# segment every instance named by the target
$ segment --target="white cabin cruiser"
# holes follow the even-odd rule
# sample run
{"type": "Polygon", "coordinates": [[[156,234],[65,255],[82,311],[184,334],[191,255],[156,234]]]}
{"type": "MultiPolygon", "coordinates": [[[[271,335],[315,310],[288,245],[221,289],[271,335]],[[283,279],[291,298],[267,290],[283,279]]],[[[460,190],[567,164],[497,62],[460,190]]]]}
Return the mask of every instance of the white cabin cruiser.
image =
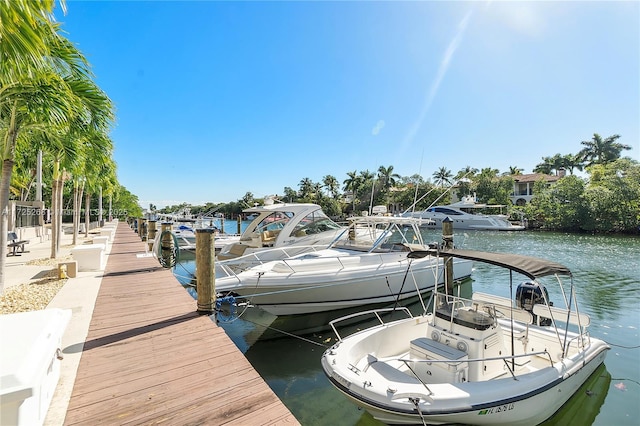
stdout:
{"type": "Polygon", "coordinates": [[[418,212],[406,213],[405,215],[409,217],[415,217],[432,220],[434,224],[427,224],[426,227],[441,227],[444,219],[448,217],[453,221],[454,228],[458,230],[484,230],[507,231],[517,231],[524,230],[525,226],[518,224],[514,224],[508,220],[508,216],[503,214],[481,214],[473,212],[480,209],[497,208],[507,207],[503,205],[491,205],[476,203],[473,197],[469,196],[464,198],[459,202],[447,205],[430,207],[423,211],[418,212]]]}
{"type": "MultiPolygon", "coordinates": [[[[180,250],[195,251],[196,247],[196,229],[186,225],[180,224],[171,229],[180,250]]],[[[214,247],[216,254],[224,247],[237,242],[241,239],[239,234],[228,234],[219,232],[218,227],[212,227],[215,231],[214,242],[214,247]]]]}
{"type": "MultiPolygon", "coordinates": [[[[441,257],[433,256],[413,259],[406,257],[411,250],[424,250],[428,248],[423,241],[419,226],[423,221],[409,218],[382,216],[350,217],[350,224],[345,236],[339,235],[330,247],[276,260],[260,263],[247,269],[246,264],[251,261],[251,255],[216,263],[216,290],[220,297],[231,295],[275,315],[293,315],[336,310],[371,304],[381,304],[404,300],[433,289],[436,283],[444,283],[441,257]],[[242,267],[235,269],[234,262],[242,267]]],[[[454,279],[462,279],[470,276],[472,269],[472,261],[461,259],[454,261],[454,279]]]]}
{"type": "MultiPolygon", "coordinates": [[[[324,213],[319,205],[308,203],[271,203],[246,209],[242,212],[256,216],[242,233],[239,240],[223,247],[218,255],[218,259],[222,260],[231,259],[261,251],[267,248],[279,248],[292,246],[305,247],[316,245],[328,246],[345,228],[332,220],[324,213]]],[[[289,251],[289,255],[294,255],[295,251],[289,251]]],[[[305,248],[297,253],[309,250],[305,248]]]]}
{"type": "MultiPolygon", "coordinates": [[[[330,322],[338,337],[337,343],[325,352],[320,362],[331,383],[351,400],[381,421],[391,424],[481,424],[530,425],[539,424],[550,417],[564,404],[604,361],[609,346],[604,341],[591,337],[586,329],[590,321],[588,315],[579,312],[571,272],[563,265],[526,256],[459,250],[446,250],[439,255],[493,264],[508,269],[512,299],[475,292],[470,300],[435,291],[432,312],[413,318],[407,309],[408,318],[385,323],[378,314],[379,324],[346,337],[339,336],[336,325],[347,317],[330,322]],[[554,293],[568,305],[562,308],[551,304],[547,290],[536,279],[555,275],[559,287],[554,293]],[[513,295],[513,272],[522,274],[531,280],[521,283],[513,295]],[[566,277],[570,284],[564,286],[560,277],[566,277]]],[[[416,252],[409,257],[428,254],[416,252]]]]}

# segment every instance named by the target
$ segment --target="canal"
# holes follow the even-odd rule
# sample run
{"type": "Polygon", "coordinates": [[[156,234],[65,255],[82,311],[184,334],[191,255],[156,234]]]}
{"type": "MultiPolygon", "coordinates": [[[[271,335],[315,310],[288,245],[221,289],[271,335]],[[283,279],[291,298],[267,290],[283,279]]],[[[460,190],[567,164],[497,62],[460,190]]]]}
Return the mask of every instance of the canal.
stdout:
{"type": "MultiPolygon", "coordinates": [[[[569,267],[574,275],[581,311],[591,315],[590,334],[612,345],[604,364],[554,417],[548,420],[544,425],[637,425],[640,421],[640,310],[640,239],[636,237],[588,235],[524,231],[520,232],[455,231],[454,243],[460,248],[529,255],[556,261],[569,267]]],[[[273,390],[303,425],[380,425],[369,414],[357,408],[328,382],[320,365],[320,357],[333,340],[333,332],[326,330],[299,336],[294,331],[309,325],[325,325],[329,318],[319,315],[275,319],[256,308],[247,308],[219,316],[219,323],[273,390]]],[[[465,292],[473,290],[509,297],[509,288],[505,285],[504,270],[476,263],[472,277],[462,285],[465,292]]],[[[186,283],[195,267],[193,257],[184,256],[174,271],[181,282],[186,283]]],[[[425,241],[437,241],[441,239],[438,231],[425,231],[425,241]]],[[[422,309],[415,299],[410,308],[416,313],[422,309]]]]}

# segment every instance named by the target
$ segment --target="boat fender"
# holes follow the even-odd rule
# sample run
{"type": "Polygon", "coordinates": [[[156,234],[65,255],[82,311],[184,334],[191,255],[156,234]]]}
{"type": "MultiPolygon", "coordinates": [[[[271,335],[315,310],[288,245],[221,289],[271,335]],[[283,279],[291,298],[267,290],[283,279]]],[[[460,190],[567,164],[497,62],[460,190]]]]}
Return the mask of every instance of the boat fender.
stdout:
{"type": "Polygon", "coordinates": [[[218,314],[219,318],[225,321],[231,319],[235,315],[237,306],[236,301],[236,297],[229,295],[219,298],[217,298],[215,304],[215,309],[218,314]],[[228,307],[223,306],[227,303],[228,307]]]}

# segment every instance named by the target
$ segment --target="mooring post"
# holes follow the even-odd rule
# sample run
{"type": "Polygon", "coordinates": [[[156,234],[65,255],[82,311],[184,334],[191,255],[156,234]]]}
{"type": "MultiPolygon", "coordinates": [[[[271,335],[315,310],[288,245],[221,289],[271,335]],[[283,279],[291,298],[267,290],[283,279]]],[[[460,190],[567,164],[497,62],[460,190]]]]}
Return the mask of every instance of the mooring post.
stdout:
{"type": "Polygon", "coordinates": [[[240,213],[237,218],[237,234],[241,234],[241,228],[242,218],[240,213]]]}
{"type": "Polygon", "coordinates": [[[138,223],[138,234],[142,241],[146,241],[147,233],[146,234],[147,228],[146,218],[139,218],[138,223]]]}
{"type": "Polygon", "coordinates": [[[155,220],[149,220],[148,223],[148,240],[147,238],[149,251],[153,250],[153,245],[156,237],[157,231],[157,221],[155,220]]]}
{"type": "Polygon", "coordinates": [[[224,214],[221,214],[220,219],[220,233],[223,234],[224,234],[225,230],[225,219],[224,214]]]}
{"type": "Polygon", "coordinates": [[[196,229],[196,280],[197,302],[197,312],[203,314],[211,314],[215,312],[215,305],[216,301],[215,294],[215,267],[214,260],[215,258],[214,229],[196,229]]]}
{"type": "Polygon", "coordinates": [[[171,264],[171,258],[173,255],[173,246],[174,244],[172,232],[172,222],[163,222],[161,225],[160,252],[160,255],[167,266],[171,264]]]}
{"type": "MultiPolygon", "coordinates": [[[[453,240],[453,220],[447,217],[442,221],[442,232],[443,246],[444,250],[449,250],[454,248],[453,240]]],[[[454,271],[453,270],[453,257],[444,255],[445,275],[445,288],[446,294],[453,294],[454,271]]]]}

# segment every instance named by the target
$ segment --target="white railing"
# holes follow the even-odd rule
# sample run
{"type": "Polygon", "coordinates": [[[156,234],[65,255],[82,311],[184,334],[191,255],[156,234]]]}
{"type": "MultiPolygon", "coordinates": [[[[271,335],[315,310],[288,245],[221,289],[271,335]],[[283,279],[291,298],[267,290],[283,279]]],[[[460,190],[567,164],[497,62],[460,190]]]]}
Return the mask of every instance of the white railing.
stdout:
{"type": "Polygon", "coordinates": [[[372,328],[376,326],[380,326],[385,324],[383,319],[381,318],[380,314],[385,313],[396,311],[401,311],[406,313],[408,318],[412,318],[413,316],[408,308],[400,306],[393,308],[386,308],[371,310],[360,312],[355,313],[345,316],[336,319],[329,322],[329,324],[337,338],[338,342],[342,342],[342,338],[338,332],[336,328],[336,324],[358,317],[358,316],[373,315],[379,320],[379,324],[370,327],[368,328],[372,328]]]}

